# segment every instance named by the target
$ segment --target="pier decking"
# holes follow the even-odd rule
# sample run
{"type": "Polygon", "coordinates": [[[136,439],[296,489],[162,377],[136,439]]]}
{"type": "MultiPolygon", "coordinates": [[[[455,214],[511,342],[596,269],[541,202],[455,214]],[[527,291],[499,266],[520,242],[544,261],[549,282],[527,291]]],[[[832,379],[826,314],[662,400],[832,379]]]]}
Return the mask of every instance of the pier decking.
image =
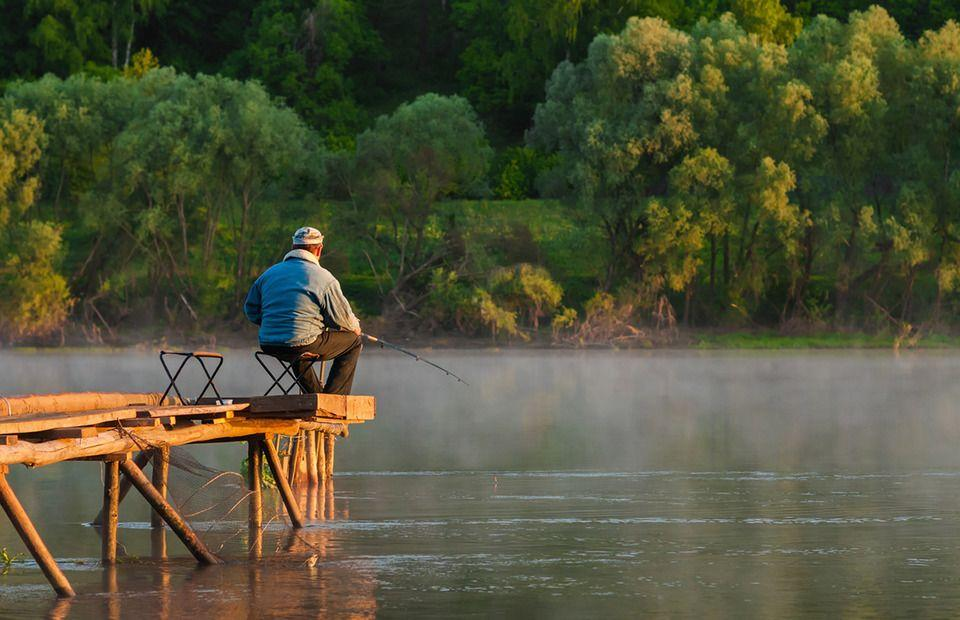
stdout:
{"type": "Polygon", "coordinates": [[[89,392],[0,398],[0,503],[26,546],[60,597],[74,596],[74,592],[5,478],[10,465],[43,466],[65,461],[103,461],[105,469],[103,509],[93,522],[101,526],[103,564],[116,563],[118,508],[123,497],[132,486],[152,505],[154,527],[168,525],[201,564],[220,563],[166,498],[170,447],[216,442],[246,442],[248,450],[249,518],[251,553],[258,555],[262,522],[261,471],[264,460],[275,481],[293,528],[303,527],[303,517],[291,486],[299,482],[317,486],[333,474],[335,437],[348,437],[350,426],[375,418],[374,397],[309,394],[202,399],[186,404],[158,393],[107,393],[89,392]],[[278,438],[287,436],[285,455],[277,451],[278,438]],[[152,462],[152,478],[147,478],[142,469],[152,462]]]}

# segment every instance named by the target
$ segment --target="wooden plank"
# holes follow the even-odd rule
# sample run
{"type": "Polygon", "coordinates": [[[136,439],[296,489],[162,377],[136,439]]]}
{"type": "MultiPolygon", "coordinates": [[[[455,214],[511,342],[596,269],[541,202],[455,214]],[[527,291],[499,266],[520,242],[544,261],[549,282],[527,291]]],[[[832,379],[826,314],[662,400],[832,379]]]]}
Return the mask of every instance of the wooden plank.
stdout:
{"type": "Polygon", "coordinates": [[[134,419],[137,415],[137,409],[126,407],[121,408],[107,409],[80,412],[46,413],[23,415],[4,417],[0,416],[0,434],[20,434],[40,432],[63,427],[89,426],[127,419],[134,419]]]}
{"type": "Polygon", "coordinates": [[[68,460],[142,450],[143,445],[167,444],[173,446],[199,442],[228,437],[246,437],[251,435],[271,433],[289,435],[297,433],[300,427],[299,422],[291,420],[234,418],[218,425],[185,425],[170,429],[163,427],[126,430],[110,430],[90,439],[61,439],[38,443],[21,442],[10,446],[0,446],[0,465],[21,463],[33,466],[47,465],[68,460]]]}
{"type": "Polygon", "coordinates": [[[160,404],[161,393],[92,392],[69,392],[56,394],[39,394],[5,397],[0,398],[0,417],[27,415],[42,413],[69,413],[83,411],[111,409],[139,405],[153,406],[160,404]]]}
{"type": "Polygon", "coordinates": [[[245,414],[252,416],[270,414],[271,417],[321,417],[325,418],[366,420],[375,418],[375,400],[374,396],[356,395],[314,394],[289,395],[232,398],[234,403],[246,403],[250,405],[245,414]],[[310,416],[302,415],[310,412],[310,416]]]}
{"type": "Polygon", "coordinates": [[[226,412],[206,413],[188,416],[182,416],[189,420],[198,420],[202,421],[221,420],[234,418],[236,414],[234,411],[224,411],[226,412]]]}
{"type": "Polygon", "coordinates": [[[69,427],[53,429],[28,435],[23,439],[30,440],[36,440],[43,441],[66,438],[87,438],[95,436],[99,433],[98,427],[69,427]]]}
{"type": "Polygon", "coordinates": [[[138,410],[138,417],[160,417],[191,416],[239,411],[247,409],[250,405],[239,403],[235,404],[221,405],[212,404],[208,405],[190,405],[162,406],[146,408],[142,408],[138,410]]]}

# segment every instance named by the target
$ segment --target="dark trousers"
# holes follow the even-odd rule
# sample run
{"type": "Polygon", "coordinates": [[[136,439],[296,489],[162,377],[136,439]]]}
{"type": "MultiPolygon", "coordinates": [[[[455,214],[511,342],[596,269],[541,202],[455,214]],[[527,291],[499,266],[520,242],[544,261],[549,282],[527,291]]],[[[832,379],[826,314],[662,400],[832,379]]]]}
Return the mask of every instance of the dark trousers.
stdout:
{"type": "Polygon", "coordinates": [[[361,338],[352,332],[346,331],[325,331],[313,342],[306,345],[292,347],[261,344],[261,349],[265,352],[287,362],[294,362],[304,352],[317,353],[322,361],[334,360],[324,386],[312,368],[303,373],[308,362],[296,362],[294,369],[297,375],[304,374],[299,383],[306,393],[350,394],[358,360],[362,347],[361,338]]]}

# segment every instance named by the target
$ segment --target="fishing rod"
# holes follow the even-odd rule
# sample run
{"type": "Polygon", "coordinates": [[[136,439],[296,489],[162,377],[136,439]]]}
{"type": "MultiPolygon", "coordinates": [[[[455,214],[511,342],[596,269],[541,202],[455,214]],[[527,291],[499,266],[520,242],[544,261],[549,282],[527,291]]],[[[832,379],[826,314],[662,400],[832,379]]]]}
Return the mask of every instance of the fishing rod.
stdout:
{"type": "Polygon", "coordinates": [[[435,363],[420,356],[420,355],[396,345],[366,333],[362,333],[362,336],[374,343],[379,344],[381,348],[385,347],[393,349],[410,357],[434,367],[445,373],[446,375],[454,377],[459,382],[469,386],[469,384],[457,375],[435,363]]]}

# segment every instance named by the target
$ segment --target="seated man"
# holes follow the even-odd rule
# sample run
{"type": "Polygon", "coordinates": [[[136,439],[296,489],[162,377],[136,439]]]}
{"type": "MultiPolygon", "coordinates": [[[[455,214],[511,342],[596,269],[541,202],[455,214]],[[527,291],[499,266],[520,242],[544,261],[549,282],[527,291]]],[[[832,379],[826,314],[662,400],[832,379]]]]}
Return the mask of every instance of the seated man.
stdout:
{"type": "MultiPolygon", "coordinates": [[[[252,285],[244,305],[244,311],[249,320],[258,325],[260,346],[263,351],[286,361],[294,361],[304,352],[319,354],[321,360],[334,360],[324,387],[311,368],[300,381],[305,392],[341,394],[350,393],[361,347],[361,327],[342,291],[339,282],[330,272],[320,266],[319,259],[323,249],[323,235],[313,227],[302,227],[293,234],[293,245],[282,261],[266,270],[252,285]]],[[[306,365],[305,361],[296,371],[299,375],[306,365]]]]}

